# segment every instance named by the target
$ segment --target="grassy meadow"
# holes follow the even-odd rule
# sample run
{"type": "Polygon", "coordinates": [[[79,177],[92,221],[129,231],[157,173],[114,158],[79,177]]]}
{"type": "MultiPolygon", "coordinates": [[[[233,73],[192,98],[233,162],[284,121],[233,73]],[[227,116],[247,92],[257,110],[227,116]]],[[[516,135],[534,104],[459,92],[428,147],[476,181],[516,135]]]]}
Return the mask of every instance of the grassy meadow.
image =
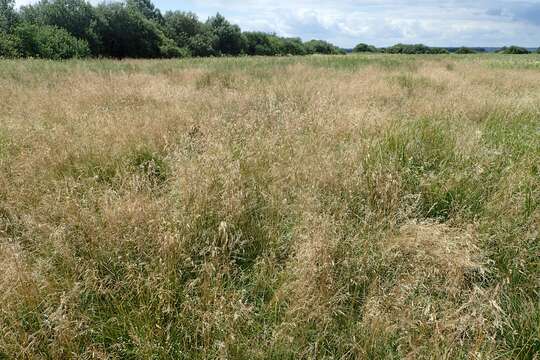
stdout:
{"type": "Polygon", "coordinates": [[[61,62],[38,60],[0,60],[0,359],[540,359],[540,55],[403,56],[393,55],[305,56],[301,57],[170,60],[77,60],[61,62]]]}

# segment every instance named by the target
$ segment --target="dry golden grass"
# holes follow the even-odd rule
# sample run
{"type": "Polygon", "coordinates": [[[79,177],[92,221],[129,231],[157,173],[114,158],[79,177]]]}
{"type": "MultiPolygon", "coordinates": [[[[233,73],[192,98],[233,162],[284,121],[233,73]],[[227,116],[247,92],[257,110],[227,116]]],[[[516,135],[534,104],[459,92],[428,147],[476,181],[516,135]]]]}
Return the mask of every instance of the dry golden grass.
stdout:
{"type": "Polygon", "coordinates": [[[365,56],[223,59],[180,61],[0,61],[0,358],[96,358],[365,359],[394,358],[510,358],[537,359],[540,352],[540,179],[540,58],[536,56],[365,56]]]}

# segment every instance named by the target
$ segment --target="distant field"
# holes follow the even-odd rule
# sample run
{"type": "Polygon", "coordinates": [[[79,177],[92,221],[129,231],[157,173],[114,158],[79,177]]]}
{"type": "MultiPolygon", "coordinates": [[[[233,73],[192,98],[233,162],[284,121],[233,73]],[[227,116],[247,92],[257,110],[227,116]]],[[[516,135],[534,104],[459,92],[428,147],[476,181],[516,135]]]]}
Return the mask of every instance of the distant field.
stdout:
{"type": "Polygon", "coordinates": [[[540,55],[407,56],[371,55],[135,61],[0,61],[0,358],[19,359],[214,359],[539,359],[540,343],[540,55]]]}

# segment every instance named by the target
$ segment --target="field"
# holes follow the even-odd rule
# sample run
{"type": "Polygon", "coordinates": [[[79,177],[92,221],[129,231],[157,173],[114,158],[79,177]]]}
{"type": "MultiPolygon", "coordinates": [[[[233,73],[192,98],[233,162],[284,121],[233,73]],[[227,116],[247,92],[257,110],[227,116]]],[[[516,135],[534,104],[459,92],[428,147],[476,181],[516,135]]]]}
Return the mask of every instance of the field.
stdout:
{"type": "Polygon", "coordinates": [[[501,55],[437,56],[350,55],[298,57],[136,61],[88,60],[57,62],[34,60],[0,62],[0,358],[41,359],[214,359],[540,359],[540,55],[510,56],[501,55]]]}

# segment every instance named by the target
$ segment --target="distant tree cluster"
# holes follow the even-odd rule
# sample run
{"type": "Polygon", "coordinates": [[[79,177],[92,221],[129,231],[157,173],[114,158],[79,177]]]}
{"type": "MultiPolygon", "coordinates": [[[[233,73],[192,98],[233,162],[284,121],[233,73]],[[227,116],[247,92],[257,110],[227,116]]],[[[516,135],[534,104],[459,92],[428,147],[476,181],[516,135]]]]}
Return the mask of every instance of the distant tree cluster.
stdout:
{"type": "Polygon", "coordinates": [[[529,54],[530,52],[526,49],[522,47],[516,46],[512,46],[508,47],[504,47],[497,51],[498,53],[505,54],[529,54]]]}
{"type": "Polygon", "coordinates": [[[460,47],[453,53],[458,54],[473,54],[477,53],[477,51],[473,49],[465,47],[460,47]]]}
{"type": "Polygon", "coordinates": [[[93,7],[87,0],[42,0],[34,5],[23,6],[17,11],[13,0],[0,0],[0,57],[33,57],[55,59],[63,59],[92,56],[97,57],[126,58],[166,58],[253,55],[280,55],[341,54],[345,52],[330,43],[320,40],[304,42],[298,38],[285,38],[260,32],[244,32],[219,14],[202,23],[194,13],[178,11],[169,11],[163,14],[153,4],[150,0],[133,0],[105,2],[93,7]]]}
{"type": "Polygon", "coordinates": [[[411,45],[405,44],[397,44],[393,46],[386,48],[377,48],[374,46],[362,43],[360,43],[353,49],[353,53],[377,53],[400,54],[447,54],[450,52],[444,48],[429,47],[425,45],[421,44],[415,44],[411,45]]]}
{"type": "Polygon", "coordinates": [[[374,53],[381,52],[379,48],[378,50],[375,46],[366,44],[365,43],[361,43],[357,45],[353,50],[354,53],[374,53]]]}
{"type": "MultiPolygon", "coordinates": [[[[386,48],[377,48],[374,46],[363,43],[359,43],[352,51],[354,53],[378,53],[401,54],[447,54],[451,53],[456,54],[475,54],[481,52],[485,52],[486,50],[482,48],[470,48],[466,47],[452,48],[448,48],[430,47],[423,44],[415,44],[411,45],[405,44],[399,44],[386,48]]],[[[504,47],[498,50],[497,53],[506,54],[527,54],[531,53],[525,48],[516,46],[511,46],[509,47],[504,47]]],[[[535,52],[540,53],[540,48],[535,52]]]]}

